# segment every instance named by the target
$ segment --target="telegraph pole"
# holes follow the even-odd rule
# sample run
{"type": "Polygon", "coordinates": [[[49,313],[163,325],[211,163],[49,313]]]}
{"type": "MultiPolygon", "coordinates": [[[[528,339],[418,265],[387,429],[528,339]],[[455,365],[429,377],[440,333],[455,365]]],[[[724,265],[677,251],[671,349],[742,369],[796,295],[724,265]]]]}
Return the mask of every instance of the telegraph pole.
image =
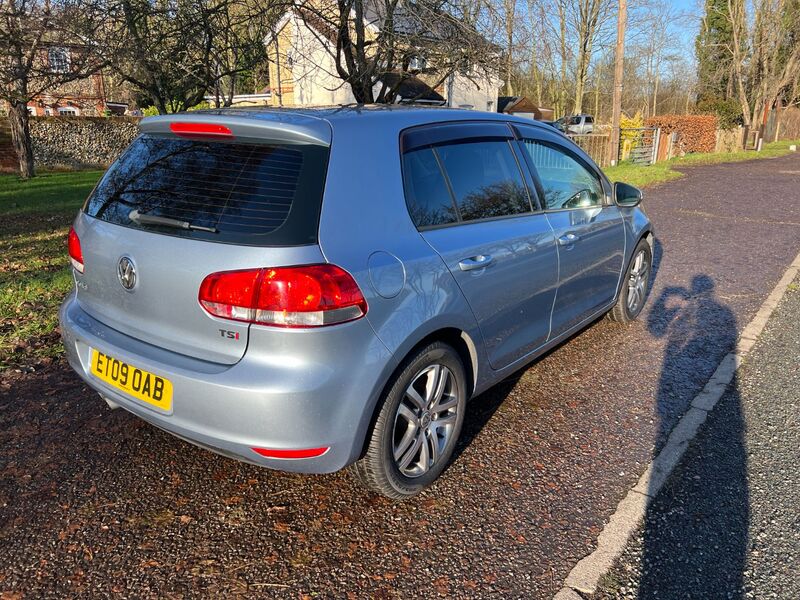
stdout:
{"type": "Polygon", "coordinates": [[[617,29],[617,39],[615,55],[615,65],[613,99],[612,113],[611,146],[611,164],[616,165],[619,151],[621,107],[623,84],[624,50],[625,33],[627,17],[627,0],[619,0],[619,5],[617,29]]]}

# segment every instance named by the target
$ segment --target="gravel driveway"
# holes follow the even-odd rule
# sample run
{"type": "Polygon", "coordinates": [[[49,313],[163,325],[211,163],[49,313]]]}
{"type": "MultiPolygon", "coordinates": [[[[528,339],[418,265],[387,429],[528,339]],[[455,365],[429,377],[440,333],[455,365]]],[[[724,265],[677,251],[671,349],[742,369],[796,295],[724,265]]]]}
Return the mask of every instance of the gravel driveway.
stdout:
{"type": "Polygon", "coordinates": [[[303,595],[377,597],[551,597],[576,561],[592,550],[597,533],[731,345],[741,324],[750,319],[800,247],[800,155],[775,159],[695,168],[687,178],[648,190],[644,206],[658,228],[657,279],[645,317],[627,328],[602,320],[511,379],[477,398],[468,408],[463,442],[453,465],[431,491],[401,505],[364,494],[345,474],[303,476],[271,472],[222,458],[179,441],[121,411],[112,412],[61,364],[30,374],[6,373],[0,380],[0,589],[32,597],[137,595],[240,594],[295,598],[303,595]]]}

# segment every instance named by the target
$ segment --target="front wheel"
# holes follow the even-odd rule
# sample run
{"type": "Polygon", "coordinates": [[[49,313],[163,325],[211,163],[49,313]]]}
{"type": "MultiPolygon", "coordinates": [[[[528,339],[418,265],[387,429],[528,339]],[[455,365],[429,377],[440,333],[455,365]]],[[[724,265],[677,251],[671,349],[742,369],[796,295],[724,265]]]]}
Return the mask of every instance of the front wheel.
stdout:
{"type": "Polygon", "coordinates": [[[466,380],[464,367],[457,352],[447,344],[436,342],[411,355],[382,399],[382,406],[370,434],[365,456],[351,467],[359,481],[373,491],[393,499],[404,499],[418,494],[438,478],[450,460],[461,430],[466,402],[466,380]]]}
{"type": "Polygon", "coordinates": [[[652,254],[650,246],[646,240],[642,239],[635,249],[626,274],[617,302],[608,315],[612,320],[623,323],[627,323],[636,319],[643,309],[648,294],[652,264],[652,254]]]}

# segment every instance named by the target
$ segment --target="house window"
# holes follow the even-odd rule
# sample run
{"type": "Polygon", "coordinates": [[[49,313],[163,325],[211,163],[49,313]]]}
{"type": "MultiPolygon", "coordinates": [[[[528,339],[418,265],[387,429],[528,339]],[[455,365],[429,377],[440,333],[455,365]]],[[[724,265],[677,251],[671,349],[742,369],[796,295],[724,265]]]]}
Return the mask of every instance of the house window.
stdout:
{"type": "Polygon", "coordinates": [[[36,111],[35,107],[28,106],[27,109],[30,115],[32,116],[36,116],[36,111]]]}
{"type": "Polygon", "coordinates": [[[487,100],[487,104],[486,108],[487,112],[494,112],[494,101],[490,101],[492,100],[488,101],[487,100]]]}
{"type": "Polygon", "coordinates": [[[48,64],[51,72],[62,73],[68,72],[70,67],[70,57],[68,49],[61,47],[51,47],[48,51],[48,64]]]}
{"type": "Polygon", "coordinates": [[[73,107],[62,107],[57,109],[60,116],[76,116],[79,114],[77,109],[73,107]]]}
{"type": "Polygon", "coordinates": [[[419,56],[413,56],[409,62],[409,70],[414,70],[419,71],[424,70],[427,66],[427,62],[426,58],[419,56]]]}

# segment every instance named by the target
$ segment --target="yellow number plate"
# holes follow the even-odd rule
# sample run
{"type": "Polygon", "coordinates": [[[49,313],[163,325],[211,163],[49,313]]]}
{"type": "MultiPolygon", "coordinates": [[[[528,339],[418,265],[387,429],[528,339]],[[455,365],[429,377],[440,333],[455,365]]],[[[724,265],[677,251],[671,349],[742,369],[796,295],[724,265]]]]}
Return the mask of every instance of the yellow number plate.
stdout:
{"type": "Polygon", "coordinates": [[[92,348],[91,365],[91,371],[93,375],[131,396],[166,411],[171,410],[172,402],[173,387],[170,381],[164,378],[135,367],[117,359],[104,354],[92,348]]]}

